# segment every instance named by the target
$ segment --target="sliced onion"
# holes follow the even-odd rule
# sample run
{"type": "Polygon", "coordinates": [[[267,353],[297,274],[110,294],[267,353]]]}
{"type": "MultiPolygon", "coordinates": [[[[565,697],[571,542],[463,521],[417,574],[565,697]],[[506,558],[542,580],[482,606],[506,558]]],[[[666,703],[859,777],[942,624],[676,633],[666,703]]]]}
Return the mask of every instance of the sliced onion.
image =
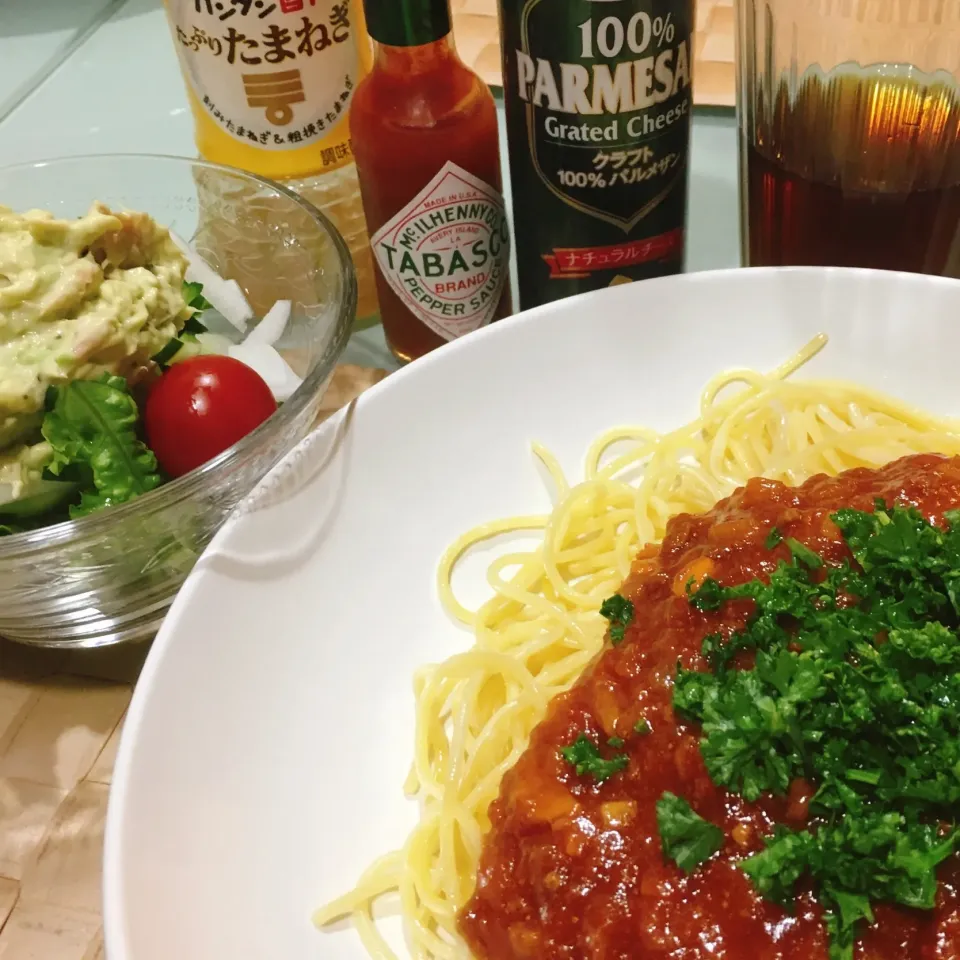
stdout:
{"type": "MultiPolygon", "coordinates": [[[[236,280],[232,279],[225,282],[225,286],[231,289],[237,305],[237,319],[241,325],[237,327],[242,331],[245,330],[247,323],[254,317],[254,312],[246,298],[244,291],[236,280]]],[[[234,320],[227,315],[227,319],[234,324],[234,320]]]]}
{"type": "Polygon", "coordinates": [[[230,347],[228,355],[254,369],[268,385],[278,402],[286,401],[300,385],[302,381],[273,346],[263,343],[244,343],[230,347]]]}
{"type": "Polygon", "coordinates": [[[250,332],[244,340],[244,344],[259,344],[274,345],[284,332],[291,315],[291,300],[278,300],[250,332]]]}
{"type": "Polygon", "coordinates": [[[188,261],[188,265],[185,276],[188,281],[202,283],[202,294],[216,310],[233,326],[240,332],[244,334],[248,322],[253,316],[253,311],[240,285],[234,280],[225,280],[191,247],[170,230],[171,239],[181,249],[188,261]]]}
{"type": "Polygon", "coordinates": [[[208,331],[196,334],[196,340],[201,347],[204,354],[217,355],[227,355],[230,348],[233,344],[231,340],[225,336],[220,334],[208,331]]]}

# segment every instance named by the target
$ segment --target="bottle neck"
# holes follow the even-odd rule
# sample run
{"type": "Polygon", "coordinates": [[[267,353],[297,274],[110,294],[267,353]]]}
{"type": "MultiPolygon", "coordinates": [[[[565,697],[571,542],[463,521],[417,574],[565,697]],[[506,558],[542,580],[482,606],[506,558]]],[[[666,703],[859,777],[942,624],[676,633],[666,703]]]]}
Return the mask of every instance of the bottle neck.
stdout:
{"type": "Polygon", "coordinates": [[[368,32],[377,44],[399,48],[413,48],[431,45],[448,37],[451,31],[449,0],[364,0],[364,11],[368,32]]]}
{"type": "Polygon", "coordinates": [[[374,61],[375,69],[402,77],[410,77],[444,69],[458,59],[451,35],[449,34],[435,41],[415,46],[396,46],[383,43],[376,43],[374,61]]]}

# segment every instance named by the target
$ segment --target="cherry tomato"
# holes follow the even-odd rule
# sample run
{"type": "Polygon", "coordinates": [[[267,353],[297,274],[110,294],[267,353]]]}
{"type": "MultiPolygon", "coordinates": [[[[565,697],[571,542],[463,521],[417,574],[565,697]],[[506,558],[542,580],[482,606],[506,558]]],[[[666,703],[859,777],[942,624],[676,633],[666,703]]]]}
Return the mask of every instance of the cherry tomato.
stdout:
{"type": "Polygon", "coordinates": [[[276,411],[277,403],[269,387],[256,371],[238,360],[225,356],[197,356],[172,365],[149,390],[144,411],[144,425],[148,444],[155,454],[163,471],[170,477],[178,477],[212,459],[249,433],[276,411]]]}

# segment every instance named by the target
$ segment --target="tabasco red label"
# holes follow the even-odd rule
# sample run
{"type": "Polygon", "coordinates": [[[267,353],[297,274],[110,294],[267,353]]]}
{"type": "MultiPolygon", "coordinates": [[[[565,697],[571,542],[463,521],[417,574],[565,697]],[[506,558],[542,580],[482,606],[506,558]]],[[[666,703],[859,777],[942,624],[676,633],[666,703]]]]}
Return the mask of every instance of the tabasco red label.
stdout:
{"type": "Polygon", "coordinates": [[[494,318],[509,271],[509,232],[502,196],[496,189],[449,161],[411,201],[371,236],[371,242],[377,262],[390,287],[417,318],[448,341],[484,326],[494,318]]]}
{"type": "Polygon", "coordinates": [[[690,123],[693,0],[500,0],[504,81],[517,254],[520,306],[524,308],[600,287],[682,270],[690,123]]]}

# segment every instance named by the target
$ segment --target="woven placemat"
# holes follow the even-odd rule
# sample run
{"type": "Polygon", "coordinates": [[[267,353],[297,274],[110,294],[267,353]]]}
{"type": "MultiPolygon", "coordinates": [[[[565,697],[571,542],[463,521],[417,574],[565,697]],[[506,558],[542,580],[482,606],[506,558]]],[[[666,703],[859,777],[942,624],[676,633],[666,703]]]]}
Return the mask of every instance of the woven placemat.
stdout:
{"type": "MultiPolygon", "coordinates": [[[[108,793],[123,717],[147,649],[147,643],[99,651],[56,652],[27,648],[0,639],[0,960],[105,960],[101,926],[101,874],[103,833],[108,793]]],[[[320,418],[325,418],[385,376],[387,371],[346,365],[338,367],[326,394],[320,418]]]]}
{"type": "MultiPolygon", "coordinates": [[[[699,105],[733,107],[735,93],[734,56],[734,29],[733,0],[697,0],[694,47],[694,102],[699,105]]],[[[492,86],[502,86],[502,79],[497,16],[497,0],[452,0],[455,39],[460,56],[492,86]]]]}

